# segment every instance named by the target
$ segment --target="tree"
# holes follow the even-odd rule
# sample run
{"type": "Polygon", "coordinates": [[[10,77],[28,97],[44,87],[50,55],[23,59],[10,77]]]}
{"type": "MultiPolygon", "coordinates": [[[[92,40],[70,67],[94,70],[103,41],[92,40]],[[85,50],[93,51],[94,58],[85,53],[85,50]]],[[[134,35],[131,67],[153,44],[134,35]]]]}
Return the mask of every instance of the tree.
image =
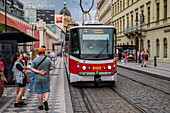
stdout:
{"type": "Polygon", "coordinates": [[[4,26],[1,22],[0,24],[0,34],[3,30],[4,32],[4,26]]]}

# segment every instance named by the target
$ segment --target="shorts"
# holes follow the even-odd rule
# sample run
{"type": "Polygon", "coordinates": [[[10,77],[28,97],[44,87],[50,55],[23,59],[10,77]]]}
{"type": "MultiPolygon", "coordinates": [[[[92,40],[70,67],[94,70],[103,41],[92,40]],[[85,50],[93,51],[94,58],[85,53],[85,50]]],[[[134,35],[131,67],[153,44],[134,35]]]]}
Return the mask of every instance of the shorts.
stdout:
{"type": "Polygon", "coordinates": [[[25,87],[27,85],[25,83],[21,84],[22,83],[16,83],[20,86],[18,87],[25,87]]]}
{"type": "Polygon", "coordinates": [[[43,94],[47,92],[50,92],[50,82],[35,82],[35,86],[34,91],[35,89],[35,94],[43,94]]]}
{"type": "Polygon", "coordinates": [[[52,57],[52,61],[55,61],[57,59],[53,58],[52,57]]]}
{"type": "Polygon", "coordinates": [[[16,87],[19,87],[19,85],[16,81],[16,87]]]}
{"type": "Polygon", "coordinates": [[[145,59],[143,57],[142,62],[145,62],[145,59]]]}
{"type": "Polygon", "coordinates": [[[4,88],[4,81],[2,81],[2,88],[4,88]]]}

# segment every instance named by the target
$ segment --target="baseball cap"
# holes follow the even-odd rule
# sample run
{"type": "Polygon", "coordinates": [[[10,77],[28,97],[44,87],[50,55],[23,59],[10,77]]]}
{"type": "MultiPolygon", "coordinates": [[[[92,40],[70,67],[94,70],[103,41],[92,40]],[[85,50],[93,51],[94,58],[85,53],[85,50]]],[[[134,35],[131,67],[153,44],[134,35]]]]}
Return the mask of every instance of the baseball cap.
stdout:
{"type": "Polygon", "coordinates": [[[45,53],[45,48],[41,47],[39,48],[38,49],[38,53],[41,53],[39,52],[45,53]]]}

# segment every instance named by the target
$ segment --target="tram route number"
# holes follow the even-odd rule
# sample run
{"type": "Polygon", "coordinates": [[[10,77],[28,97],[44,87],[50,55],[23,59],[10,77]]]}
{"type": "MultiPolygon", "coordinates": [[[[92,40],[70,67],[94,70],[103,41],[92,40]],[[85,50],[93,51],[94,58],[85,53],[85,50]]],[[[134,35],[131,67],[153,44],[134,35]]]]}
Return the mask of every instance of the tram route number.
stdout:
{"type": "Polygon", "coordinates": [[[102,69],[101,66],[96,66],[98,67],[93,66],[93,70],[101,70],[102,69]]]}

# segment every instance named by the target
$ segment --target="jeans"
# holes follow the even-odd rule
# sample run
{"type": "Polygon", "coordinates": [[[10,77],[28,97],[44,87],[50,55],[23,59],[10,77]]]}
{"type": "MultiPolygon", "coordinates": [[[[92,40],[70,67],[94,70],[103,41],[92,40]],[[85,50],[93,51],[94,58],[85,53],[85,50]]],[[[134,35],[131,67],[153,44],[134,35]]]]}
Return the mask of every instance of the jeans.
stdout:
{"type": "Polygon", "coordinates": [[[29,84],[28,89],[33,90],[34,82],[35,76],[35,72],[32,72],[31,70],[31,83],[29,84]]]}

